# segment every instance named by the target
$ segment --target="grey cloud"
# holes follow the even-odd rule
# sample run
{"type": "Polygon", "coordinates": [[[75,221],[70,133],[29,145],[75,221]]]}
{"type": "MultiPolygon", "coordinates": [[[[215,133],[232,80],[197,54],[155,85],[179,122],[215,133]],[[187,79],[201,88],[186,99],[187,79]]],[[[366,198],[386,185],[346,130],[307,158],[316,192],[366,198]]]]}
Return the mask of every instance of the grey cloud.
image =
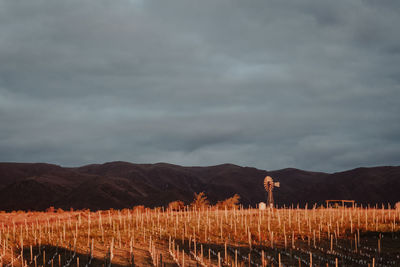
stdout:
{"type": "Polygon", "coordinates": [[[207,165],[229,162],[266,169],[293,167],[315,170],[334,171],[361,166],[384,165],[398,165],[400,156],[399,82],[400,50],[399,18],[400,5],[398,1],[318,1],[314,0],[288,1],[188,1],[184,0],[162,1],[76,1],[0,1],[0,161],[51,162],[69,166],[116,160],[139,162],[168,162],[187,165],[207,165]]]}

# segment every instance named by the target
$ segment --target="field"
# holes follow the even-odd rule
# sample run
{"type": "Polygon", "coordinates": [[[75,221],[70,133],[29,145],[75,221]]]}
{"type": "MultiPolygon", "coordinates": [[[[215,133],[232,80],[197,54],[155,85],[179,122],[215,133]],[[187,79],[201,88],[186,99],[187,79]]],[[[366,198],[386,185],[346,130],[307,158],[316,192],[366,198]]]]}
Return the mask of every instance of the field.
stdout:
{"type": "Polygon", "coordinates": [[[265,210],[249,209],[217,210],[209,208],[193,209],[188,207],[180,211],[141,208],[92,212],[88,211],[50,212],[16,212],[0,214],[0,266],[400,266],[400,211],[386,208],[319,208],[300,209],[291,207],[265,210]]]}

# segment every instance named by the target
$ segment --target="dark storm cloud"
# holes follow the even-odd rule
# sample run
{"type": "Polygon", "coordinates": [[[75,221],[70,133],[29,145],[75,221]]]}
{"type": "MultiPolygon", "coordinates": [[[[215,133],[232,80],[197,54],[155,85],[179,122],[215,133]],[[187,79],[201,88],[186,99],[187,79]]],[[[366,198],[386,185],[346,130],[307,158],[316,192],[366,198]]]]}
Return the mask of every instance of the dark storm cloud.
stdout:
{"type": "Polygon", "coordinates": [[[12,1],[0,0],[0,161],[49,162],[70,166],[115,160],[138,162],[168,162],[186,165],[209,165],[228,162],[268,169],[294,167],[315,170],[334,171],[361,166],[384,165],[398,165],[400,156],[400,31],[399,1],[224,1],[178,1],[94,1],[12,1]]]}

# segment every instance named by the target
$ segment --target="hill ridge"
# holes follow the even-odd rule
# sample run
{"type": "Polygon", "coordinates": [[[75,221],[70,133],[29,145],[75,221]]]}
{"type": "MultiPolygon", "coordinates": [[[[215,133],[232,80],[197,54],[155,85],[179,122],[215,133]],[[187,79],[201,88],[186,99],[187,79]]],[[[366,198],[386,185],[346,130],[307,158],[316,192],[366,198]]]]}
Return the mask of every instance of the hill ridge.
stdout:
{"type": "Polygon", "coordinates": [[[142,164],[120,161],[97,164],[90,164],[78,167],[63,167],[55,164],[41,163],[0,163],[0,210],[43,210],[51,206],[64,209],[79,209],[88,208],[92,210],[114,208],[125,208],[137,205],[156,206],[164,206],[175,200],[182,200],[187,204],[191,202],[194,193],[204,191],[212,203],[230,197],[237,192],[241,197],[241,203],[245,205],[255,205],[261,201],[265,201],[265,192],[263,186],[263,180],[266,175],[270,175],[281,183],[281,187],[274,191],[276,203],[282,205],[312,203],[323,203],[326,198],[353,199],[360,203],[394,203],[400,200],[398,193],[400,186],[400,166],[361,167],[341,172],[330,173],[309,171],[293,168],[287,168],[269,171],[255,168],[226,163],[212,166],[183,166],[166,163],[142,164]]]}

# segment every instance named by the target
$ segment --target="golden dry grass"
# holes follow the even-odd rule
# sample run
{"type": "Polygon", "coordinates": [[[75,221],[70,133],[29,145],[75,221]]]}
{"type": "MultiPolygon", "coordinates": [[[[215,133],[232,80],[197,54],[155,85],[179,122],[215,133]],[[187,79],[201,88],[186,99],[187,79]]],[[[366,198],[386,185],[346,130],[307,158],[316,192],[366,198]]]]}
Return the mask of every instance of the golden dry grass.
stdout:
{"type": "Polygon", "coordinates": [[[400,212],[392,209],[330,208],[296,209],[292,208],[270,209],[262,211],[254,209],[224,210],[191,210],[187,207],[185,211],[139,210],[111,210],[94,212],[80,211],[56,213],[44,212],[18,212],[0,214],[0,265],[5,266],[44,266],[110,266],[110,259],[112,266],[132,266],[132,257],[136,266],[146,266],[159,265],[161,255],[164,266],[272,266],[328,266],[350,266],[400,266],[400,212]]]}

